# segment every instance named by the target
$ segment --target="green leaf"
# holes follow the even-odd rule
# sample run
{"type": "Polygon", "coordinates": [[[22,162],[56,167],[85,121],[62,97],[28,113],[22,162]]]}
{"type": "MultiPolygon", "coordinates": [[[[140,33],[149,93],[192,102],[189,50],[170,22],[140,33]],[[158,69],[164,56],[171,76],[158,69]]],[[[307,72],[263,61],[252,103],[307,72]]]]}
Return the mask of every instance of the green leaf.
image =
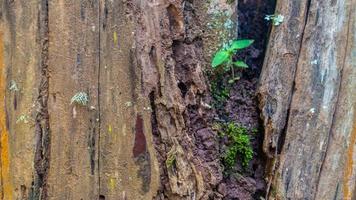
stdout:
{"type": "Polygon", "coordinates": [[[255,40],[251,40],[245,39],[243,40],[237,40],[233,41],[233,43],[231,45],[229,49],[232,50],[244,49],[245,48],[251,45],[254,41],[255,40]]]}
{"type": "Polygon", "coordinates": [[[212,67],[215,68],[219,66],[225,62],[229,60],[230,56],[229,52],[227,51],[221,50],[217,52],[214,57],[212,61],[212,67]]]}
{"type": "Polygon", "coordinates": [[[248,66],[245,62],[241,61],[237,61],[233,63],[234,65],[234,66],[242,68],[248,68],[248,66]]]}

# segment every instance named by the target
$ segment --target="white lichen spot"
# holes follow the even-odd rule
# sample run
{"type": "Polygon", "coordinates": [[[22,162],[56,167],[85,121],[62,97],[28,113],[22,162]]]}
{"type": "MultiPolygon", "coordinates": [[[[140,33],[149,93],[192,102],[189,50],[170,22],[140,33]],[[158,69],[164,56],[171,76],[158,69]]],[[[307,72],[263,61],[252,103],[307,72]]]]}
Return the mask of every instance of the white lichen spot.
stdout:
{"type": "Polygon", "coordinates": [[[149,107],[143,107],[143,110],[148,111],[150,111],[151,113],[152,109],[152,108],[148,106],[149,107]]]}
{"type": "Polygon", "coordinates": [[[209,109],[213,108],[212,107],[212,106],[204,102],[202,102],[201,105],[206,108],[209,109]]]}
{"type": "Polygon", "coordinates": [[[264,19],[267,21],[272,21],[272,24],[275,26],[279,26],[284,20],[284,16],[279,14],[276,15],[276,14],[272,15],[266,15],[264,19]]]}
{"type": "Polygon", "coordinates": [[[314,59],[316,60],[311,61],[310,64],[315,65],[316,65],[318,64],[318,60],[314,59]]]}
{"type": "Polygon", "coordinates": [[[17,120],[16,119],[16,124],[20,123],[21,122],[25,123],[26,125],[29,121],[30,117],[28,115],[24,114],[22,116],[21,114],[17,120]]]}
{"type": "Polygon", "coordinates": [[[315,108],[312,108],[308,111],[313,114],[315,113],[315,108]]]}
{"type": "Polygon", "coordinates": [[[134,106],[133,105],[133,103],[129,101],[127,102],[125,102],[125,106],[128,107],[134,106]]]}
{"type": "Polygon", "coordinates": [[[12,91],[16,91],[14,92],[18,91],[19,91],[19,90],[18,86],[16,82],[17,81],[11,80],[9,86],[9,90],[12,91]]]}
{"type": "Polygon", "coordinates": [[[226,29],[230,29],[233,28],[233,21],[231,19],[227,19],[224,24],[224,26],[226,29]]]}

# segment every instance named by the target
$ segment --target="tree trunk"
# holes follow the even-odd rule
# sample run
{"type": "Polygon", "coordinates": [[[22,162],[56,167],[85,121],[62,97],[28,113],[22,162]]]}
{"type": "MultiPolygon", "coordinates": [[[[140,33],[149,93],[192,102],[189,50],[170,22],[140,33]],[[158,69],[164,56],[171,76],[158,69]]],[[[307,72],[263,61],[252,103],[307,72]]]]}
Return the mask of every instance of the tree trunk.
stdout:
{"type": "Polygon", "coordinates": [[[207,88],[203,73],[203,68],[220,45],[236,35],[236,26],[224,28],[224,22],[236,19],[236,2],[229,4],[221,0],[207,1],[146,1],[106,0],[94,1],[2,0],[1,4],[0,51],[0,92],[2,104],[0,108],[1,154],[1,199],[171,199],[206,199],[213,194],[213,189],[221,178],[213,173],[221,167],[211,166],[196,154],[197,148],[192,130],[195,125],[210,133],[201,111],[206,108],[204,98],[207,88]],[[174,166],[169,166],[166,161],[169,157],[174,160],[174,166]],[[194,120],[188,113],[194,110],[194,120]]]}
{"type": "Polygon", "coordinates": [[[286,17],[281,25],[273,28],[260,82],[259,92],[260,102],[265,128],[264,150],[269,157],[269,178],[270,182],[269,197],[273,199],[355,199],[355,191],[356,167],[355,163],[356,127],[356,93],[355,89],[356,65],[355,55],[356,49],[356,2],[352,0],[340,1],[297,1],[291,0],[289,1],[278,1],[276,13],[280,13],[286,17]]]}
{"type": "MultiPolygon", "coordinates": [[[[211,123],[214,110],[210,105],[209,82],[205,72],[209,71],[212,54],[237,36],[237,0],[76,0],[0,0],[0,200],[68,199],[132,200],[230,199],[235,197],[223,197],[228,189],[237,190],[237,198],[246,200],[260,197],[256,194],[257,182],[250,177],[235,174],[227,177],[221,163],[221,143],[211,123]],[[235,185],[226,187],[226,180],[235,185]]],[[[287,0],[277,2],[276,13],[286,16],[281,25],[273,26],[258,89],[264,132],[263,150],[267,157],[267,199],[356,199],[356,80],[356,0],[287,0]]],[[[240,98],[251,98],[254,85],[252,81],[234,90],[242,90],[236,101],[248,100],[240,98]]],[[[264,159],[254,146],[257,161],[249,166],[253,175],[263,176],[263,172],[256,172],[264,159]]],[[[239,113],[238,118],[259,116],[254,107],[254,114],[239,113]]],[[[240,106],[231,99],[226,109],[240,106]]],[[[266,2],[256,1],[258,10],[266,2]]],[[[264,52],[254,50],[255,59],[264,52]]],[[[243,26],[254,27],[245,21],[243,26]]],[[[258,22],[257,16],[251,21],[258,22]]],[[[249,100],[253,108],[254,100],[249,100]]]]}

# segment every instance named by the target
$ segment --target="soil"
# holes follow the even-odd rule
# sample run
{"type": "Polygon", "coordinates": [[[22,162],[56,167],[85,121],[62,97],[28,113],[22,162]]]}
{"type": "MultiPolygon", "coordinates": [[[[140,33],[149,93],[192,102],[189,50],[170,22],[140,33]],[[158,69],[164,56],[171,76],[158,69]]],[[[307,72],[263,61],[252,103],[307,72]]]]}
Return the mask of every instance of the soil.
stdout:
{"type": "Polygon", "coordinates": [[[265,162],[265,156],[262,150],[263,134],[263,128],[261,123],[256,94],[256,90],[260,73],[262,68],[269,30],[269,24],[264,19],[265,15],[274,13],[275,4],[275,0],[270,0],[266,1],[260,0],[240,0],[238,8],[239,18],[238,39],[254,39],[255,41],[253,45],[237,55],[235,59],[243,59],[249,65],[249,69],[240,72],[240,79],[231,87],[229,97],[225,105],[223,110],[217,110],[217,117],[223,121],[231,121],[247,127],[250,131],[254,153],[254,157],[247,169],[243,169],[240,163],[236,163],[234,169],[224,174],[223,180],[219,184],[217,188],[217,192],[223,195],[223,199],[229,200],[232,199],[239,199],[243,200],[252,199],[259,199],[265,195],[266,183],[264,178],[265,162]],[[255,134],[252,130],[258,130],[255,134]]]}

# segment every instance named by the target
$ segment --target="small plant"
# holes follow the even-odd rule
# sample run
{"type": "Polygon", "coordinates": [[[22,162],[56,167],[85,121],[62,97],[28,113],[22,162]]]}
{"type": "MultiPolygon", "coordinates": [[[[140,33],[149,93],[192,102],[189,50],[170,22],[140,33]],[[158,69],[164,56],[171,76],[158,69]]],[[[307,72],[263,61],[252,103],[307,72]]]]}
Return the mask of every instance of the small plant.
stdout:
{"type": "Polygon", "coordinates": [[[221,136],[227,136],[229,140],[230,144],[229,143],[228,147],[222,157],[222,161],[224,165],[227,169],[231,169],[235,164],[238,156],[241,162],[243,167],[247,167],[253,156],[253,150],[248,133],[248,131],[245,127],[237,125],[234,123],[229,123],[224,125],[220,133],[221,136]]]}
{"type": "Polygon", "coordinates": [[[9,86],[9,90],[12,91],[16,91],[14,92],[18,91],[19,91],[19,90],[18,86],[16,82],[17,81],[11,80],[9,86]]]}
{"type": "Polygon", "coordinates": [[[275,26],[277,26],[281,24],[284,20],[284,16],[279,14],[277,15],[266,15],[264,19],[268,21],[272,21],[272,24],[275,26]]]}
{"type": "Polygon", "coordinates": [[[88,104],[89,100],[89,95],[88,97],[87,93],[83,92],[79,92],[75,94],[71,99],[71,104],[75,103],[81,105],[86,106],[88,104]]]}
{"type": "Polygon", "coordinates": [[[234,62],[233,59],[233,55],[239,50],[246,48],[251,45],[254,41],[255,40],[235,40],[231,42],[229,43],[231,44],[226,45],[221,49],[214,55],[211,65],[212,65],[212,68],[217,69],[223,68],[225,72],[231,70],[232,75],[232,79],[229,80],[229,83],[232,83],[237,80],[234,75],[234,67],[243,68],[248,68],[248,65],[244,62],[239,60],[234,62]]]}

